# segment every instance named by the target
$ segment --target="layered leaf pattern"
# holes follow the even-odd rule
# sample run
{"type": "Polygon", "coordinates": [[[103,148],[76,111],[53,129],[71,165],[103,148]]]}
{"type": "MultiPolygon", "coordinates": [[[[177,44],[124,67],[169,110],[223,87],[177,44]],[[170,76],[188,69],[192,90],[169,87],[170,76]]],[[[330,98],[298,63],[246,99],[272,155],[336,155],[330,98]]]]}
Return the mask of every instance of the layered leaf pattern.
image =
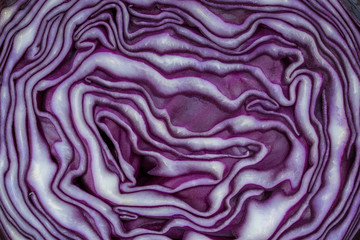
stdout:
{"type": "Polygon", "coordinates": [[[141,0],[21,1],[8,2],[0,12],[0,71],[1,75],[0,126],[0,220],[3,239],[136,239],[166,240],[233,239],[261,240],[266,239],[353,239],[360,228],[359,155],[359,118],[360,28],[339,1],[233,0],[194,1],[141,0]]]}

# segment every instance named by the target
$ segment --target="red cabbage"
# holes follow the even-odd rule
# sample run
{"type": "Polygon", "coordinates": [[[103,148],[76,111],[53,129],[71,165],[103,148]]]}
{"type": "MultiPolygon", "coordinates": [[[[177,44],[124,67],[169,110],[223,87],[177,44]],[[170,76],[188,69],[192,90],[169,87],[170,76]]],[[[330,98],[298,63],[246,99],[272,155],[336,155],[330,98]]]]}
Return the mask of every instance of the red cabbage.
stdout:
{"type": "Polygon", "coordinates": [[[0,239],[76,239],[167,240],[172,239],[197,240],[332,239],[359,239],[360,221],[359,113],[360,41],[360,26],[339,0],[304,1],[296,0],[105,0],[19,0],[0,2],[0,80],[1,84],[0,119],[0,239]]]}

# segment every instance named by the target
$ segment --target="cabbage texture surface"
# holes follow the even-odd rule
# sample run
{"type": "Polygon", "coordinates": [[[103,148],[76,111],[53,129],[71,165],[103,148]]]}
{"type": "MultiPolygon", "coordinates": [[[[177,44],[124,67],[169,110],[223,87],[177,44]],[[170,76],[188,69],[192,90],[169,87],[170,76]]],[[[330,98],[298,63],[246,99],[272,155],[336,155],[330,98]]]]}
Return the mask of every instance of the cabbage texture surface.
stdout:
{"type": "Polygon", "coordinates": [[[9,240],[236,240],[360,240],[360,113],[360,25],[340,1],[334,0],[44,0],[3,0],[0,4],[0,239],[9,240]]]}

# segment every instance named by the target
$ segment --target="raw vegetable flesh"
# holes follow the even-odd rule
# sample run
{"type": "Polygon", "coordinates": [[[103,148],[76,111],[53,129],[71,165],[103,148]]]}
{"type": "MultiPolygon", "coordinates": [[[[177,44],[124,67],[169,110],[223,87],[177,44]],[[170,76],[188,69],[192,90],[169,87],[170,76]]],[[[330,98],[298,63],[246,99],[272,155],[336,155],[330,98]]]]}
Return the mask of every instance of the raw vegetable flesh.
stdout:
{"type": "Polygon", "coordinates": [[[0,239],[77,239],[166,240],[173,239],[196,240],[208,239],[221,240],[235,239],[254,240],[277,239],[285,240],[304,239],[356,239],[360,229],[359,128],[360,27],[341,2],[334,0],[313,1],[283,0],[106,0],[49,0],[1,1],[0,22],[0,239]]]}

